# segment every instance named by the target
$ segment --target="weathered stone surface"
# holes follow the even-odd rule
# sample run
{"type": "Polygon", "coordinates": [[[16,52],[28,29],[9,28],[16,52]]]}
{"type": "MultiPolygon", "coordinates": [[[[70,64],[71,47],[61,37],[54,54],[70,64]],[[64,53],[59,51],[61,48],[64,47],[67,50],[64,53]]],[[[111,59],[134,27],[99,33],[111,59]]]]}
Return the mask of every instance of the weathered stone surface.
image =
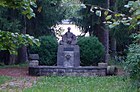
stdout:
{"type": "Polygon", "coordinates": [[[38,66],[39,65],[39,61],[37,60],[30,60],[29,65],[30,67],[34,66],[38,66]]]}
{"type": "Polygon", "coordinates": [[[117,75],[118,70],[116,66],[108,66],[107,69],[107,75],[117,75]]]}
{"type": "Polygon", "coordinates": [[[75,45],[77,42],[76,36],[71,32],[70,33],[71,28],[69,27],[68,26],[68,31],[62,36],[62,40],[60,41],[60,45],[75,45]]]}
{"type": "Polygon", "coordinates": [[[48,76],[105,76],[106,74],[107,68],[93,67],[66,67],[52,66],[35,66],[33,67],[29,67],[29,75],[34,76],[45,76],[43,75],[48,76]]]}
{"type": "Polygon", "coordinates": [[[84,67],[80,66],[80,52],[79,47],[80,46],[76,45],[77,39],[76,41],[76,36],[72,33],[69,31],[64,35],[62,37],[62,41],[60,41],[60,45],[58,46],[57,59],[57,66],[37,66],[37,63],[30,64],[33,65],[29,67],[29,75],[34,76],[45,76],[43,75],[48,76],[105,76],[107,72],[107,69],[106,64],[100,63],[99,66],[89,66],[85,67],[84,65],[84,67]]]}
{"type": "Polygon", "coordinates": [[[72,33],[70,32],[70,28],[68,28],[68,31],[62,36],[62,40],[60,41],[60,45],[58,46],[57,57],[57,66],[70,67],[79,67],[80,65],[80,52],[79,47],[80,46],[76,45],[77,41],[76,36],[72,33]]]}
{"type": "Polygon", "coordinates": [[[106,63],[98,63],[99,68],[100,67],[104,67],[107,68],[108,64],[106,63]]]}
{"type": "Polygon", "coordinates": [[[59,45],[57,55],[57,66],[70,67],[79,67],[80,65],[80,57],[79,46],[77,45],[66,45],[68,46],[63,45],[59,45]]]}
{"type": "Polygon", "coordinates": [[[29,54],[29,60],[39,60],[39,55],[37,54],[29,54]]]}

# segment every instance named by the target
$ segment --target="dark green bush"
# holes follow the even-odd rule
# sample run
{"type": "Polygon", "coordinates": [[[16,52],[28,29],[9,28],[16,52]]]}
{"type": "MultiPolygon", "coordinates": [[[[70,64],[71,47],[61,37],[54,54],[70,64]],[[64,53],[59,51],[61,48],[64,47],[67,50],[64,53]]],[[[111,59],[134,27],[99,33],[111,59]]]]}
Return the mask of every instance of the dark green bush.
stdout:
{"type": "Polygon", "coordinates": [[[80,47],[80,55],[81,65],[85,66],[92,65],[97,65],[98,63],[99,61],[100,63],[104,54],[104,48],[102,44],[101,44],[97,38],[98,37],[82,37],[78,39],[78,44],[80,47]]]}
{"type": "Polygon", "coordinates": [[[42,36],[40,37],[39,38],[39,39],[41,43],[40,47],[35,46],[31,47],[30,52],[31,53],[35,53],[39,54],[40,59],[39,62],[40,60],[40,65],[52,65],[56,64],[57,59],[56,61],[57,58],[57,50],[58,44],[56,38],[52,36],[42,36]]]}
{"type": "Polygon", "coordinates": [[[127,57],[125,63],[125,71],[126,69],[128,73],[130,76],[131,81],[132,79],[132,85],[136,87],[136,86],[140,88],[140,45],[138,44],[131,44],[129,47],[128,51],[129,49],[129,51],[127,55],[127,57]]]}

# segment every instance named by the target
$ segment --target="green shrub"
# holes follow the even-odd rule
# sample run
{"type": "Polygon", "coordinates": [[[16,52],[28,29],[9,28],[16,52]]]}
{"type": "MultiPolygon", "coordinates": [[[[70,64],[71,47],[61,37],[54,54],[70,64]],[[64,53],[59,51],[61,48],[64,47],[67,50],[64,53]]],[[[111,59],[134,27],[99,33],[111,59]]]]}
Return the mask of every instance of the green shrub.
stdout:
{"type": "Polygon", "coordinates": [[[140,45],[138,44],[131,44],[129,47],[128,51],[129,49],[129,51],[127,55],[127,57],[125,63],[125,71],[126,69],[129,75],[130,75],[130,79],[132,79],[132,85],[135,86],[140,87],[140,45]]]}
{"type": "Polygon", "coordinates": [[[78,39],[78,44],[80,47],[80,55],[81,65],[85,66],[90,65],[97,65],[98,63],[99,61],[100,63],[104,54],[104,48],[102,44],[101,44],[97,38],[98,37],[82,37],[78,39]]]}
{"type": "Polygon", "coordinates": [[[52,65],[56,64],[57,54],[57,50],[58,44],[56,39],[54,38],[56,37],[48,36],[43,36],[39,37],[39,39],[41,44],[40,47],[35,46],[31,47],[30,52],[30,53],[34,54],[35,53],[39,54],[40,60],[39,58],[40,64],[41,65],[52,65]]]}

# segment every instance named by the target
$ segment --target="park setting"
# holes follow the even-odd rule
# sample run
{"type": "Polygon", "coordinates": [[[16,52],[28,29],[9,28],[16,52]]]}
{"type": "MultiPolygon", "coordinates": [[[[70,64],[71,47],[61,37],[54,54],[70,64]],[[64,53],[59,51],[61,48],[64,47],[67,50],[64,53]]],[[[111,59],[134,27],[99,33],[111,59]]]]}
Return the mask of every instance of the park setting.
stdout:
{"type": "Polygon", "coordinates": [[[0,0],[0,92],[140,92],[140,0],[0,0]]]}

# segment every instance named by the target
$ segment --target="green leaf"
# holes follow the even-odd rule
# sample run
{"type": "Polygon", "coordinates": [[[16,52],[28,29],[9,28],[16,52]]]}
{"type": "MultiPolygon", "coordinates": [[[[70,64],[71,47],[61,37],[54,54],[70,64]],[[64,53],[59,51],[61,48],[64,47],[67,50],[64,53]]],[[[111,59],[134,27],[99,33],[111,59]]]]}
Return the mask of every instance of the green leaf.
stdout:
{"type": "Polygon", "coordinates": [[[134,1],[129,1],[127,5],[132,6],[134,3],[134,1]]]}
{"type": "Polygon", "coordinates": [[[106,18],[106,20],[110,20],[112,17],[112,15],[108,15],[106,18]]]}
{"type": "Polygon", "coordinates": [[[105,10],[104,15],[107,16],[109,12],[107,10],[106,12],[105,10]]]}
{"type": "Polygon", "coordinates": [[[111,29],[115,27],[112,23],[111,25],[109,25],[110,30],[111,29]]]}
{"type": "Polygon", "coordinates": [[[140,15],[140,9],[138,9],[137,11],[136,9],[135,15],[140,15]]]}
{"type": "Polygon", "coordinates": [[[119,14],[115,14],[115,17],[120,17],[122,15],[118,13],[119,14]]]}

